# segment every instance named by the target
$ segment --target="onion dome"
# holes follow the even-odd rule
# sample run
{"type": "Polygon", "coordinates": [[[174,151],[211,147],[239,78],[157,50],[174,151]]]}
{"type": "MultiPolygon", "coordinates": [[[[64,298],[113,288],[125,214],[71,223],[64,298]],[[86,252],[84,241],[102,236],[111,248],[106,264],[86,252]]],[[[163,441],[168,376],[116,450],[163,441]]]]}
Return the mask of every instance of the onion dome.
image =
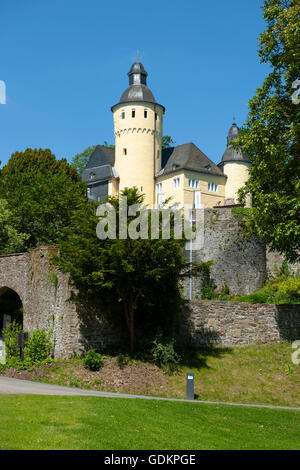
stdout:
{"type": "Polygon", "coordinates": [[[233,148],[232,143],[239,135],[240,131],[236,123],[233,123],[229,130],[227,138],[227,147],[222,157],[222,161],[219,165],[223,163],[232,161],[249,162],[249,158],[247,153],[242,151],[243,150],[237,150],[233,148]]]}
{"type": "Polygon", "coordinates": [[[129,78],[129,86],[123,93],[118,104],[134,102],[141,102],[152,103],[157,104],[152,92],[147,85],[147,78],[148,74],[141,62],[136,61],[131,67],[130,70],[127,74],[129,78]]]}

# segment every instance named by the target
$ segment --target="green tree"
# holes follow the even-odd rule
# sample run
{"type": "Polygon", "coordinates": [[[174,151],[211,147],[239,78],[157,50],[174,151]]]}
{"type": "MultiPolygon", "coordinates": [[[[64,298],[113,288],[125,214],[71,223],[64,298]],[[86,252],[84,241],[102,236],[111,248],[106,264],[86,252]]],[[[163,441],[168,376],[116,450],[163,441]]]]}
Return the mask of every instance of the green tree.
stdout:
{"type": "Polygon", "coordinates": [[[17,252],[22,251],[29,236],[23,233],[19,233],[14,226],[15,223],[12,212],[9,208],[8,202],[4,199],[0,199],[0,254],[17,252]]]}
{"type": "Polygon", "coordinates": [[[269,64],[271,70],[261,86],[249,103],[249,112],[246,123],[242,130],[241,135],[235,144],[244,148],[250,157],[251,163],[248,182],[240,193],[242,202],[247,193],[251,193],[253,198],[253,208],[248,223],[248,230],[265,240],[271,248],[285,254],[288,259],[292,261],[299,259],[300,247],[300,185],[299,181],[300,167],[300,106],[293,103],[291,97],[293,90],[292,86],[295,80],[299,78],[300,50],[300,23],[299,19],[300,9],[299,1],[293,0],[266,0],[263,5],[263,16],[267,23],[267,28],[260,36],[259,43],[260,47],[259,52],[261,62],[269,64]]]}
{"type": "Polygon", "coordinates": [[[162,139],[162,149],[168,148],[172,146],[172,144],[175,144],[175,140],[174,142],[171,136],[163,136],[162,139]]]}
{"type": "Polygon", "coordinates": [[[83,152],[75,155],[72,159],[70,165],[75,168],[78,173],[80,175],[87,164],[96,147],[96,145],[95,145],[87,147],[83,152]]]}
{"type": "Polygon", "coordinates": [[[0,198],[5,199],[8,204],[14,229],[23,239],[19,250],[26,250],[40,244],[55,244],[62,234],[62,230],[70,224],[71,217],[80,204],[87,204],[86,189],[86,184],[81,181],[80,177],[74,168],[69,165],[65,159],[57,160],[50,150],[36,149],[28,149],[23,152],[17,152],[13,154],[8,162],[1,171],[0,186],[0,198]]]}
{"type": "MultiPolygon", "coordinates": [[[[109,197],[108,201],[115,209],[117,216],[117,238],[102,240],[96,237],[96,227],[100,219],[95,214],[95,203],[90,203],[88,210],[84,207],[74,214],[73,225],[67,230],[59,246],[61,252],[54,259],[59,268],[64,272],[70,272],[72,280],[79,291],[77,299],[96,296],[104,301],[110,312],[120,312],[120,307],[129,333],[131,353],[135,350],[136,336],[136,325],[142,326],[150,322],[165,329],[170,327],[181,305],[181,298],[179,281],[186,273],[190,266],[182,257],[183,239],[175,239],[171,231],[171,239],[134,239],[130,238],[122,239],[118,236],[120,229],[118,225],[120,204],[118,197],[109,197]]],[[[144,196],[138,193],[137,187],[123,190],[122,195],[127,197],[128,206],[135,204],[143,204],[144,196]]],[[[147,222],[148,232],[150,229],[150,217],[147,222]]],[[[129,225],[135,217],[128,217],[129,225]]]]}

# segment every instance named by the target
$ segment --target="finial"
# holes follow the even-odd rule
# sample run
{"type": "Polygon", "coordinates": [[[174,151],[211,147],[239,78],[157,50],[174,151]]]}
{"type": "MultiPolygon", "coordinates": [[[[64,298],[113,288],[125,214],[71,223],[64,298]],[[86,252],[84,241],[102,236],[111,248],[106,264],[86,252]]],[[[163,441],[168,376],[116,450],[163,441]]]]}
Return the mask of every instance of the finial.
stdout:
{"type": "Polygon", "coordinates": [[[139,62],[139,50],[137,50],[137,62],[139,62]]]}
{"type": "Polygon", "coordinates": [[[235,123],[235,119],[236,119],[234,114],[233,117],[233,123],[235,123]]]}

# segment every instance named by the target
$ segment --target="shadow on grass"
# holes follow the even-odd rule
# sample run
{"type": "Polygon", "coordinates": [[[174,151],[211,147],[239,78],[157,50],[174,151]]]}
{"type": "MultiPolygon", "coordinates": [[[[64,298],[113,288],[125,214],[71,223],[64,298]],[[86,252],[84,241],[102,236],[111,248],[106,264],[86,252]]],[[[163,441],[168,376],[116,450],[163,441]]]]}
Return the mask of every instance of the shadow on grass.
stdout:
{"type": "Polygon", "coordinates": [[[211,357],[222,359],[226,354],[232,354],[233,352],[232,348],[226,347],[209,347],[195,348],[189,347],[191,348],[186,348],[179,351],[180,355],[182,359],[180,365],[183,367],[194,369],[206,368],[210,368],[207,363],[208,358],[211,357]]]}

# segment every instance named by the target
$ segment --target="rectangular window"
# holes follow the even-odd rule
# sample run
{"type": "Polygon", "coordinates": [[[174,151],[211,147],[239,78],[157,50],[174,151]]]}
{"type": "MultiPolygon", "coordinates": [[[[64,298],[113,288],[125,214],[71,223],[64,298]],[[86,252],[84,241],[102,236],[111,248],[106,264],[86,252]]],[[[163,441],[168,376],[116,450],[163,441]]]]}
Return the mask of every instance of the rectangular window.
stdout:
{"type": "Polygon", "coordinates": [[[173,188],[176,189],[180,187],[180,178],[178,177],[176,178],[174,178],[173,181],[173,188]]]}
{"type": "Polygon", "coordinates": [[[124,110],[121,114],[121,118],[124,119],[125,119],[125,114],[124,110]]]}
{"type": "Polygon", "coordinates": [[[155,120],[157,120],[157,113],[155,113],[155,120]]]}
{"type": "Polygon", "coordinates": [[[162,191],[162,183],[157,183],[156,185],[156,189],[157,193],[161,193],[162,191]]]}
{"type": "Polygon", "coordinates": [[[123,148],[123,155],[127,155],[127,148],[123,148]]]}
{"type": "Polygon", "coordinates": [[[135,118],[135,111],[133,108],[132,113],[132,118],[135,118]]]}
{"type": "Polygon", "coordinates": [[[188,182],[188,186],[191,188],[198,189],[199,187],[199,180],[195,179],[189,179],[188,182]]]}
{"type": "Polygon", "coordinates": [[[144,110],[144,118],[147,118],[147,110],[144,110]]]}
{"type": "Polygon", "coordinates": [[[211,182],[209,182],[208,185],[208,191],[217,192],[218,190],[218,184],[211,182]]]}

